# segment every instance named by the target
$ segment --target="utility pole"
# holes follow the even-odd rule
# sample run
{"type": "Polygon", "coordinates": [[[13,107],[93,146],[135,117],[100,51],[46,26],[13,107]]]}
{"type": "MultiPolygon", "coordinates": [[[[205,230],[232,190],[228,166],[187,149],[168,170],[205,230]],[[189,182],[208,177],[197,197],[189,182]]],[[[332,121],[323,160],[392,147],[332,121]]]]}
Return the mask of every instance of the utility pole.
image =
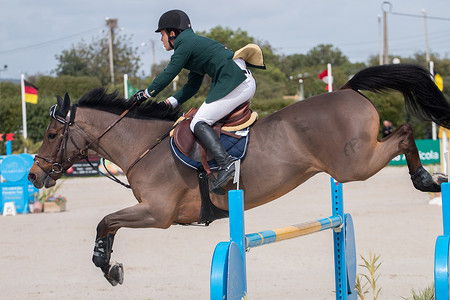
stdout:
{"type": "Polygon", "coordinates": [[[382,43],[383,45],[382,38],[382,28],[381,15],[378,15],[378,24],[379,42],[379,65],[383,65],[383,58],[382,51],[383,53],[382,43]]]}
{"type": "Polygon", "coordinates": [[[390,2],[386,1],[384,1],[381,6],[382,12],[383,10],[384,26],[384,64],[389,64],[388,42],[388,38],[387,19],[387,13],[391,11],[392,7],[392,5],[390,2]]]}
{"type": "Polygon", "coordinates": [[[106,20],[106,24],[109,28],[109,53],[110,69],[111,81],[112,85],[115,85],[114,75],[114,71],[113,52],[113,47],[114,33],[114,29],[117,28],[118,20],[117,18],[115,19],[107,17],[106,20]]]}
{"type": "Polygon", "coordinates": [[[427,17],[426,10],[424,9],[422,9],[422,12],[424,16],[425,34],[426,52],[426,62],[429,63],[430,61],[430,53],[428,41],[428,36],[427,21],[427,17]]]}
{"type": "Polygon", "coordinates": [[[387,11],[382,12],[384,13],[384,64],[389,64],[389,60],[388,45],[388,40],[387,23],[387,11]]]}

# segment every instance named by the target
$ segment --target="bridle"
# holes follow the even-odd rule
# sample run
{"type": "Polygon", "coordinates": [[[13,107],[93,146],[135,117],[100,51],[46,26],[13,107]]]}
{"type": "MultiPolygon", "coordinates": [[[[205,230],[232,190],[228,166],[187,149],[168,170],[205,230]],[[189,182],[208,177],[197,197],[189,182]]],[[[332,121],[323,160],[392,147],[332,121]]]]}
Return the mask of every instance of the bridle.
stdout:
{"type": "MultiPolygon", "coordinates": [[[[75,161],[86,160],[93,169],[97,169],[89,160],[87,153],[89,148],[93,144],[97,142],[110,130],[119,122],[136,106],[137,102],[135,102],[126,110],[95,139],[82,148],[77,145],[70,133],[70,129],[74,122],[76,110],[76,104],[72,105],[66,117],[62,117],[57,110],[57,104],[53,105],[50,110],[51,117],[64,125],[64,131],[62,134],[62,138],[58,145],[55,156],[58,157],[59,152],[59,158],[58,160],[38,155],[35,156],[34,160],[37,166],[51,178],[56,181],[75,161]],[[67,143],[69,139],[73,145],[78,151],[76,154],[70,157],[64,158],[67,151],[67,143]],[[38,159],[40,159],[52,165],[51,171],[47,171],[41,164],[38,159]]],[[[163,141],[178,124],[175,124],[172,128],[161,136],[157,138],[155,143],[145,151],[131,164],[126,173],[126,176],[134,166],[155,147],[163,141]]],[[[112,174],[105,165],[105,160],[102,161],[107,174],[100,172],[104,176],[128,188],[132,187],[128,184],[124,183],[112,174]]]]}
{"type": "MultiPolygon", "coordinates": [[[[77,145],[70,133],[70,129],[74,122],[76,110],[76,104],[72,105],[66,117],[62,117],[58,112],[58,108],[57,104],[53,105],[50,110],[51,117],[64,125],[64,131],[60,136],[62,137],[59,142],[55,156],[59,159],[55,159],[38,155],[35,156],[34,160],[37,166],[53,180],[57,180],[73,163],[73,162],[85,159],[94,170],[95,168],[89,160],[87,153],[89,148],[93,144],[97,142],[110,130],[125,117],[125,115],[135,107],[136,103],[135,101],[131,106],[131,107],[126,110],[95,139],[82,148],[77,145]],[[69,140],[78,151],[74,156],[67,157],[67,144],[69,140]],[[39,159],[51,164],[52,166],[51,171],[47,171],[40,163],[39,159]],[[65,155],[67,159],[64,159],[65,155]]],[[[130,186],[123,183],[118,179],[105,168],[112,178],[105,174],[105,176],[130,188],[130,186]]]]}
{"type": "Polygon", "coordinates": [[[51,178],[54,180],[58,179],[62,173],[66,171],[75,159],[80,159],[84,158],[86,150],[80,150],[78,154],[74,156],[64,159],[67,149],[67,141],[70,139],[73,145],[78,149],[73,139],[70,135],[70,127],[73,125],[76,111],[76,106],[73,104],[71,108],[65,119],[57,113],[57,103],[51,107],[50,112],[51,117],[64,125],[64,130],[62,134],[58,145],[56,151],[55,159],[39,155],[35,155],[34,160],[37,166],[51,178]],[[45,162],[50,163],[52,167],[51,171],[48,171],[43,167],[38,159],[44,160],[45,162]],[[65,169],[64,165],[69,165],[65,169]]]}

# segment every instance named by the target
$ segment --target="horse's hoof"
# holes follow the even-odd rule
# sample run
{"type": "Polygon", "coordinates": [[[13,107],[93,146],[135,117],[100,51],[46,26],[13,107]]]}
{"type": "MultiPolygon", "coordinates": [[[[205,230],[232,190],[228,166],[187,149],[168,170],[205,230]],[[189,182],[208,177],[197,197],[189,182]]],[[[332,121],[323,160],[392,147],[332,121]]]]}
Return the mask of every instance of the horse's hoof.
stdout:
{"type": "Polygon", "coordinates": [[[441,192],[441,184],[444,182],[448,182],[448,175],[441,173],[434,173],[432,176],[434,188],[435,191],[430,191],[433,192],[441,192]]]}
{"type": "Polygon", "coordinates": [[[441,190],[440,184],[442,183],[445,176],[445,174],[443,178],[442,174],[434,174],[433,176],[426,171],[423,167],[424,166],[419,166],[415,174],[411,175],[411,179],[415,188],[423,192],[440,192],[441,190]]]}
{"type": "Polygon", "coordinates": [[[123,268],[123,264],[116,262],[112,262],[114,263],[110,264],[108,272],[104,274],[105,277],[112,286],[116,286],[118,284],[123,284],[124,274],[123,268]]]}

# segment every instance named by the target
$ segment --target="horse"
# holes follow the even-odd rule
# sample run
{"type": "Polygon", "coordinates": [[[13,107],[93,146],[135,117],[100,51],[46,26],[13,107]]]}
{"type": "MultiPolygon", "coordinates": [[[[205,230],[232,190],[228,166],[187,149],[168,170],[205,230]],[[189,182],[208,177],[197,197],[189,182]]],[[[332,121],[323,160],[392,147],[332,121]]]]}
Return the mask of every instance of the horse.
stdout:
{"type": "MultiPolygon", "coordinates": [[[[359,72],[338,90],[299,101],[259,120],[252,126],[247,154],[241,163],[240,186],[245,192],[245,210],[262,205],[278,198],[292,190],[319,172],[325,172],[341,183],[366,180],[387,165],[396,155],[405,154],[408,168],[413,186],[422,192],[439,192],[441,182],[448,180],[445,174],[430,174],[423,168],[415,143],[412,125],[404,123],[386,138],[378,139],[380,120],[375,104],[359,91],[384,92],[393,90],[403,93],[407,110],[423,120],[432,121],[445,128],[450,128],[450,105],[431,79],[428,71],[420,66],[399,64],[370,67],[359,72]]],[[[86,157],[89,150],[117,164],[126,174],[127,181],[137,200],[138,204],[107,215],[98,223],[94,250],[93,263],[103,271],[107,280],[114,286],[123,282],[123,264],[110,261],[115,233],[122,227],[135,228],[167,228],[172,225],[194,223],[199,219],[201,204],[196,173],[177,160],[169,149],[169,140],[165,137],[180,113],[172,109],[160,111],[154,101],[134,108],[128,101],[117,96],[117,92],[109,94],[102,88],[96,88],[80,98],[76,104],[71,104],[67,92],[64,98],[57,96],[57,104],[51,108],[52,118],[46,131],[43,143],[29,172],[28,178],[36,188],[51,187],[72,164],[86,157]]],[[[226,211],[228,207],[227,195],[211,194],[211,202],[218,208],[226,211]]],[[[233,189],[233,183],[229,183],[224,189],[233,189]]]]}

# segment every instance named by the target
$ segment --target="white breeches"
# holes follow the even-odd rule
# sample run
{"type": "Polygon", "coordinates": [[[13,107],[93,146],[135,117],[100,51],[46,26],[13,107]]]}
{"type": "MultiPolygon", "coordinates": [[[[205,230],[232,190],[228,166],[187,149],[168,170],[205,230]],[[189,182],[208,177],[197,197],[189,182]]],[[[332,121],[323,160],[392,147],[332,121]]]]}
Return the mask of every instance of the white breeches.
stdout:
{"type": "MultiPolygon", "coordinates": [[[[246,73],[247,79],[234,89],[234,90],[224,97],[213,102],[209,103],[203,103],[198,110],[191,123],[190,126],[191,131],[194,131],[194,127],[198,122],[202,121],[210,125],[221,119],[231,112],[237,107],[243,103],[249,101],[254,96],[256,89],[256,84],[251,72],[247,71],[246,73]]],[[[242,70],[246,70],[245,62],[241,59],[235,59],[234,61],[242,70]]]]}

